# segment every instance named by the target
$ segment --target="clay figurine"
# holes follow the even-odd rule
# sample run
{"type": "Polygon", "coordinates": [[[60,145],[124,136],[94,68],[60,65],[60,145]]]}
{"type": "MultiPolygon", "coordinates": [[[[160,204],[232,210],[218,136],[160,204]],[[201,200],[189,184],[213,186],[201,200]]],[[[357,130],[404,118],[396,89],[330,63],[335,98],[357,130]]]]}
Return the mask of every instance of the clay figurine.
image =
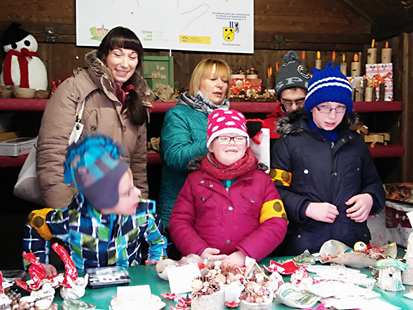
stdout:
{"type": "Polygon", "coordinates": [[[376,263],[376,268],[378,268],[378,277],[377,286],[383,290],[388,291],[404,291],[405,289],[402,283],[401,278],[401,271],[407,270],[407,264],[401,262],[396,259],[392,258],[388,258],[386,259],[378,260],[376,263]]]}

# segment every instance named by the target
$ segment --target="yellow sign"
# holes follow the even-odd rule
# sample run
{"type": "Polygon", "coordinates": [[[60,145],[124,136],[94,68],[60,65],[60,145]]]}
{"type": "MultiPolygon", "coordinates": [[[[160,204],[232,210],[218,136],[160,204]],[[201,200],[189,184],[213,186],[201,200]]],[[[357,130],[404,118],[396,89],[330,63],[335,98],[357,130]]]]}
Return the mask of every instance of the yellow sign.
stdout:
{"type": "Polygon", "coordinates": [[[194,36],[180,35],[180,39],[179,42],[182,43],[203,44],[211,44],[211,40],[209,36],[194,36]]]}
{"type": "Polygon", "coordinates": [[[223,36],[225,40],[229,42],[233,40],[235,35],[234,34],[234,28],[228,27],[224,27],[223,30],[223,36]]]}

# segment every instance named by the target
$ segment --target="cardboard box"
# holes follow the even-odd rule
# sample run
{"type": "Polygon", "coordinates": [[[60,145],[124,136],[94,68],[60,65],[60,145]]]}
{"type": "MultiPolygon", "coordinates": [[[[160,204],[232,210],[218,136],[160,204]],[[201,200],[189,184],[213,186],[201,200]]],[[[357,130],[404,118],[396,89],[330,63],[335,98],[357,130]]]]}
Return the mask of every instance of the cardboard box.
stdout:
{"type": "Polygon", "coordinates": [[[366,64],[366,75],[368,79],[375,79],[376,93],[376,101],[379,101],[379,82],[378,75],[385,78],[384,79],[385,90],[384,95],[384,101],[393,101],[393,68],[392,63],[381,63],[377,64],[366,64]]]}
{"type": "Polygon", "coordinates": [[[5,142],[0,142],[0,155],[3,156],[11,156],[16,157],[20,155],[27,154],[29,153],[35,142],[36,138],[30,137],[22,137],[20,138],[14,139],[3,141],[5,142]]]}
{"type": "Polygon", "coordinates": [[[20,131],[15,131],[17,132],[0,132],[0,142],[2,142],[4,141],[18,138],[20,135],[20,131]]]}

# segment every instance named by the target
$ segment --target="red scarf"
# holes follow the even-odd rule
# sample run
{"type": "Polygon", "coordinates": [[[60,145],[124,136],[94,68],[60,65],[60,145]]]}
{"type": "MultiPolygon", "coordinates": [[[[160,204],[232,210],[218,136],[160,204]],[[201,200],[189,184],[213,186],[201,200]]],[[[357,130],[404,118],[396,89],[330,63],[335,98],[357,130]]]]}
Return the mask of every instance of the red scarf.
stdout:
{"type": "Polygon", "coordinates": [[[258,160],[255,156],[251,148],[249,147],[246,152],[244,157],[239,160],[231,165],[227,166],[221,163],[216,159],[212,153],[208,153],[201,161],[201,169],[206,172],[210,174],[214,177],[220,180],[232,180],[246,173],[258,169],[258,160]]]}
{"type": "Polygon", "coordinates": [[[12,56],[16,56],[18,59],[20,70],[20,88],[29,88],[28,60],[25,57],[29,57],[31,60],[33,56],[37,57],[37,54],[28,50],[27,48],[21,48],[21,52],[14,50],[9,50],[5,56],[4,65],[4,81],[5,85],[14,85],[11,72],[12,56]]]}

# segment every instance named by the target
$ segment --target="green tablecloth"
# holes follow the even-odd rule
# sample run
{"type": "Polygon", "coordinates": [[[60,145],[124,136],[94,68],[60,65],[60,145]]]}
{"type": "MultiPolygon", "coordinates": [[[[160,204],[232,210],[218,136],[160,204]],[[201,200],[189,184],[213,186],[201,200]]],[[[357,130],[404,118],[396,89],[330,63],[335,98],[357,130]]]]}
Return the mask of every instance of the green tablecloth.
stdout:
{"type": "MultiPolygon", "coordinates": [[[[159,278],[156,272],[155,266],[136,266],[127,268],[131,278],[130,286],[137,285],[150,285],[152,293],[158,296],[163,293],[169,292],[169,283],[159,278]]],[[[80,300],[97,306],[97,309],[107,309],[112,298],[117,295],[117,287],[108,287],[110,288],[94,289],[86,289],[86,294],[80,300]]],[[[413,309],[413,300],[407,298],[403,296],[412,286],[405,285],[407,291],[401,292],[387,292],[374,288],[375,291],[381,293],[381,300],[385,301],[404,310],[405,309],[413,309]]],[[[291,308],[274,302],[272,309],[293,309],[291,308]]],[[[163,298],[162,299],[166,304],[165,309],[170,309],[170,306],[175,306],[176,302],[167,300],[163,298]]],[[[55,302],[61,305],[62,301],[59,292],[56,292],[55,302]]],[[[270,258],[266,258],[260,262],[260,265],[269,265],[270,258]]],[[[287,258],[271,258],[277,261],[285,260],[287,258]]],[[[289,277],[283,276],[285,282],[289,282],[289,277]]],[[[369,274],[368,268],[361,271],[367,274],[369,274]]]]}

